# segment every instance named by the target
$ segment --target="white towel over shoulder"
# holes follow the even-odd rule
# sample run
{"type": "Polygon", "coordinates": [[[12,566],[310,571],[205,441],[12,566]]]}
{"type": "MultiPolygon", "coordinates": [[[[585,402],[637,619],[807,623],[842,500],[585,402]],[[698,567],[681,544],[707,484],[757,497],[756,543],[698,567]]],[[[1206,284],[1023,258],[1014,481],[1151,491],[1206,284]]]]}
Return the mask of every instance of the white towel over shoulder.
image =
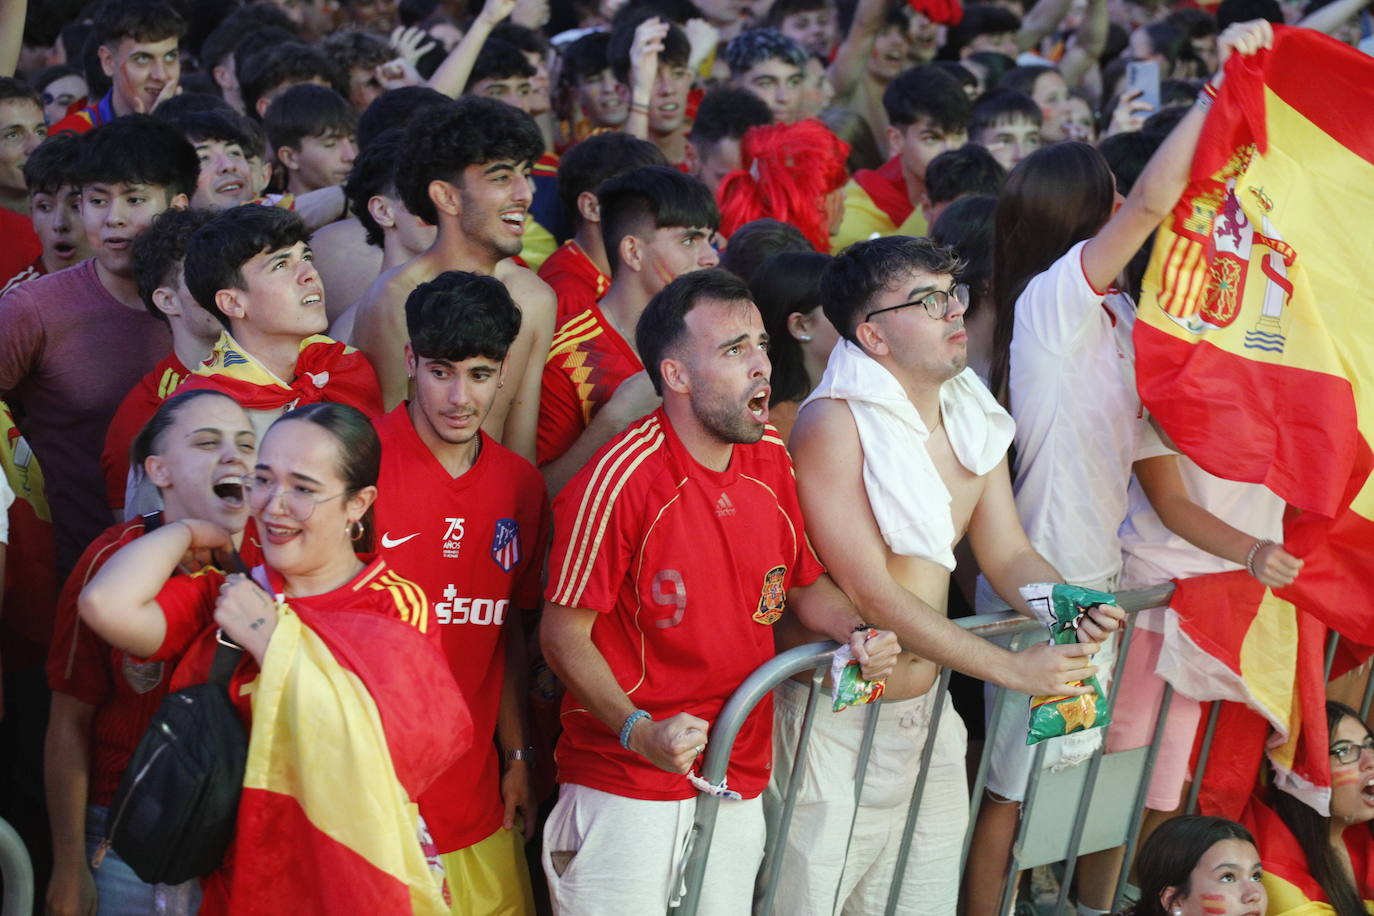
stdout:
{"type": "MultiPolygon", "coordinates": [[[[895,554],[929,559],[953,571],[954,524],[950,511],[951,496],[927,452],[928,429],[896,377],[852,342],[842,340],[833,350],[820,383],[806,401],[829,398],[846,401],[855,421],[864,456],[863,477],[869,502],[885,542],[895,554]]],[[[1015,433],[1014,420],[996,401],[972,369],[968,368],[943,384],[940,391],[943,424],[955,455],[963,466],[979,476],[988,473],[1003,459],[1015,433]]]]}

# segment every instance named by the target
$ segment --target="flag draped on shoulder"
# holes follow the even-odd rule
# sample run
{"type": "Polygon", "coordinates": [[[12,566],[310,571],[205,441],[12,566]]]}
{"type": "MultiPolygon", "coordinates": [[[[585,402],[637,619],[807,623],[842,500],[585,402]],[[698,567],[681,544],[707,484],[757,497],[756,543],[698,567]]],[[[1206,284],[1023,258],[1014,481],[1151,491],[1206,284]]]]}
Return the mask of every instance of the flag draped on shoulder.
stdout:
{"type": "Polygon", "coordinates": [[[184,383],[183,389],[211,388],[228,394],[247,410],[278,410],[318,402],[342,403],[357,408],[373,418],[383,413],[380,386],[374,370],[362,352],[320,334],[302,339],[293,379],[288,381],[279,378],[244,350],[227,331],[223,330],[210,355],[184,383]]]}
{"type": "Polygon", "coordinates": [[[418,810],[412,800],[472,744],[472,722],[440,651],[409,625],[377,614],[344,611],[310,613],[279,606],[279,619],[253,691],[253,718],[235,848],[231,897],[233,914],[310,913],[447,914],[439,883],[427,866],[419,834],[418,810]]]}
{"type": "MultiPolygon", "coordinates": [[[[1374,321],[1374,287],[1365,276],[1374,259],[1374,237],[1367,225],[1374,198],[1374,59],[1312,30],[1275,27],[1274,48],[1228,60],[1223,84],[1200,137],[1188,186],[1158,234],[1135,329],[1137,380],[1143,402],[1182,451],[1208,472],[1224,478],[1264,484],[1289,503],[1284,545],[1306,563],[1294,585],[1272,592],[1240,572],[1183,582],[1173,601],[1166,637],[1179,654],[1171,678],[1178,689],[1195,698],[1240,700],[1248,711],[1228,710],[1221,723],[1236,735],[1275,728],[1269,752],[1280,783],[1322,812],[1329,799],[1321,641],[1328,627],[1359,646],[1374,645],[1374,480],[1374,321]]],[[[1209,765],[1202,796],[1205,809],[1236,815],[1249,787],[1208,785],[1221,767],[1209,765]]],[[[1259,749],[1218,734],[1213,754],[1252,755],[1244,773],[1255,773],[1259,749]]]]}

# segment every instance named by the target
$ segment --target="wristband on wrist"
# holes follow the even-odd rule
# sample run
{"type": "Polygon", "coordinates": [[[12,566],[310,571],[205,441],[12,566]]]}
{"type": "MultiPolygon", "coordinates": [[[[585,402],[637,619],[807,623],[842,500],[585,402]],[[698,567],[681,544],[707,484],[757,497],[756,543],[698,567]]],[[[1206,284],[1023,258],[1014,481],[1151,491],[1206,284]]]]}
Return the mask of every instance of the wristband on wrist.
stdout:
{"type": "Polygon", "coordinates": [[[509,763],[513,761],[523,761],[528,763],[532,763],[534,756],[534,748],[530,746],[505,751],[506,762],[509,763]]]}
{"type": "Polygon", "coordinates": [[[851,632],[855,633],[871,631],[877,629],[874,625],[867,623],[863,623],[853,627],[851,632]]]}
{"type": "Polygon", "coordinates": [[[1245,561],[1245,567],[1248,573],[1253,577],[1258,577],[1254,567],[1254,562],[1260,550],[1267,546],[1274,544],[1275,542],[1269,539],[1259,539],[1252,545],[1247,554],[1245,561]]]}
{"type": "Polygon", "coordinates": [[[652,716],[646,711],[642,709],[635,709],[626,719],[620,730],[620,743],[625,750],[630,750],[629,741],[630,735],[635,725],[642,719],[648,719],[652,722],[652,716]]]}
{"type": "Polygon", "coordinates": [[[637,112],[645,114],[649,114],[650,108],[649,104],[631,101],[629,108],[631,112],[637,112]]]}

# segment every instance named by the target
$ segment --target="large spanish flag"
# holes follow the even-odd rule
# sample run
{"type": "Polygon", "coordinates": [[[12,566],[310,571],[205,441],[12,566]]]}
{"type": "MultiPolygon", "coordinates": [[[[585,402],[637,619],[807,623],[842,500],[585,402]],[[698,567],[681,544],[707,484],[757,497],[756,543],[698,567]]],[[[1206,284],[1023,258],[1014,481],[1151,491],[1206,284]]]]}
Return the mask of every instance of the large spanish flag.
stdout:
{"type": "MultiPolygon", "coordinates": [[[[1246,714],[1230,710],[1225,717],[1243,731],[1275,729],[1269,754],[1282,784],[1323,811],[1329,795],[1320,644],[1327,626],[1360,645],[1374,645],[1374,449],[1374,283],[1368,277],[1374,254],[1374,59],[1311,30],[1276,27],[1274,48],[1249,57],[1233,56],[1198,145],[1189,186],[1157,236],[1135,332],[1138,383],[1143,401],[1184,453],[1217,477],[1265,484],[1289,503],[1284,544],[1306,564],[1295,585],[1273,592],[1236,573],[1183,584],[1173,603],[1170,638],[1182,657],[1175,686],[1196,698],[1239,700],[1253,716],[1246,729],[1239,726],[1246,714]]],[[[1235,813],[1245,800],[1231,792],[1213,810],[1235,813]]],[[[1224,753],[1244,756],[1254,742],[1218,742],[1224,753]]]]}
{"type": "Polygon", "coordinates": [[[465,703],[439,650],[410,626],[378,614],[343,611],[310,615],[307,622],[289,607],[279,606],[279,619],[253,691],[253,720],[235,843],[230,910],[235,914],[319,913],[447,914],[440,886],[422,851],[417,809],[412,800],[472,744],[472,727],[465,703]]]}

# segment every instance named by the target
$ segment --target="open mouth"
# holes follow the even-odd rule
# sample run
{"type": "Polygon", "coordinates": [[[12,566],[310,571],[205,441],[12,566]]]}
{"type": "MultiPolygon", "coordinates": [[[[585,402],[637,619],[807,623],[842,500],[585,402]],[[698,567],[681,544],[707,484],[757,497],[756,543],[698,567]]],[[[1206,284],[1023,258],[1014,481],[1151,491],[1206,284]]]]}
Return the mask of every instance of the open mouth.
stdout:
{"type": "Polygon", "coordinates": [[[212,490],[215,496],[232,508],[241,508],[244,504],[244,492],[242,483],[239,478],[226,478],[213,485],[212,490]]]}
{"type": "Polygon", "coordinates": [[[500,217],[501,221],[513,230],[519,232],[523,232],[525,226],[526,214],[524,211],[510,211],[502,213],[500,217]]]}
{"type": "Polygon", "coordinates": [[[1365,780],[1360,789],[1361,795],[1367,804],[1374,805],[1374,775],[1365,780]]]}
{"type": "Polygon", "coordinates": [[[57,242],[53,244],[53,251],[59,258],[68,259],[74,255],[76,251],[76,246],[69,242],[57,242]]]}
{"type": "Polygon", "coordinates": [[[768,403],[769,389],[765,388],[754,396],[749,399],[746,406],[749,411],[755,418],[761,422],[766,422],[768,418],[768,403]]]}
{"type": "Polygon", "coordinates": [[[241,181],[233,181],[221,185],[216,188],[216,193],[223,194],[237,194],[243,189],[244,185],[241,181]]]}
{"type": "Polygon", "coordinates": [[[313,293],[304,297],[301,301],[303,306],[310,307],[321,305],[323,302],[323,296],[318,293],[313,293]]]}

